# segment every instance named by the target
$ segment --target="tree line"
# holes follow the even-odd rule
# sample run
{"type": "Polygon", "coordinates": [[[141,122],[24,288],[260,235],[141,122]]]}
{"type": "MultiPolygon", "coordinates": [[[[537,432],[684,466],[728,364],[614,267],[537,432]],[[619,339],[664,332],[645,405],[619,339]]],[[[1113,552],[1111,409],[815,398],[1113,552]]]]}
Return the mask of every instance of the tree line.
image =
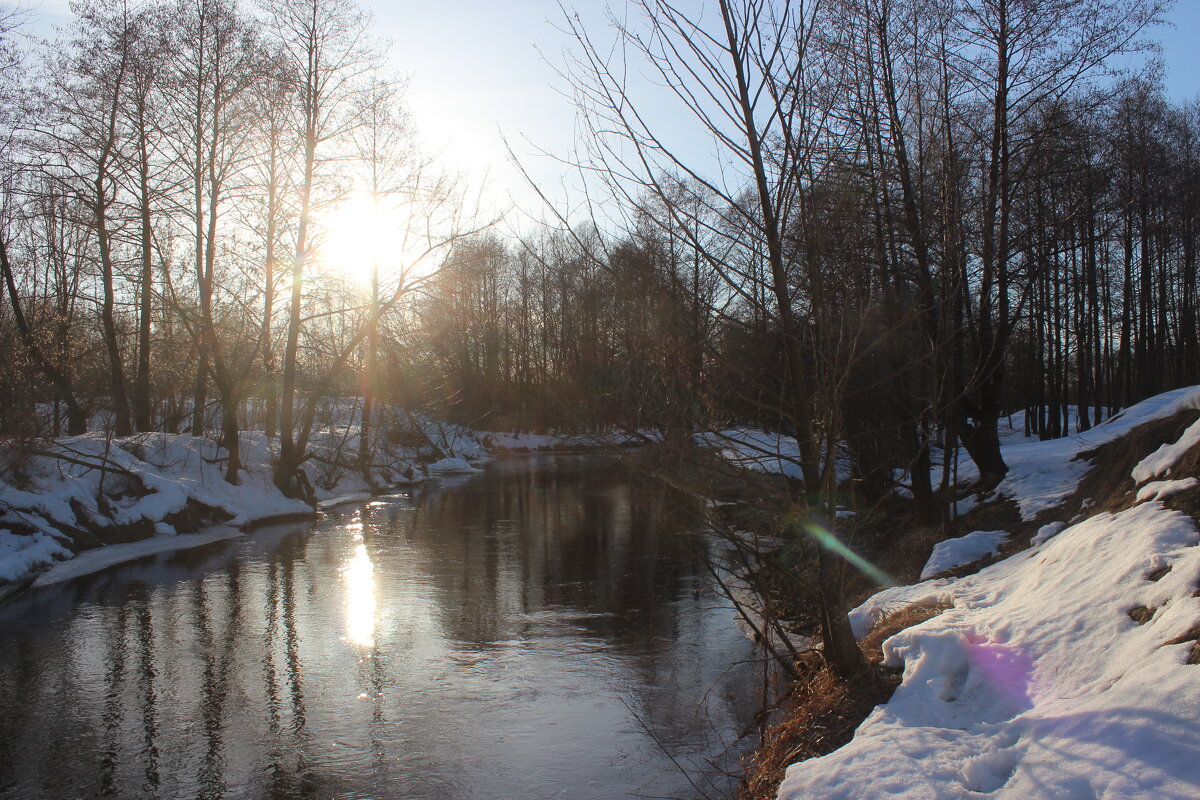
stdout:
{"type": "MultiPolygon", "coordinates": [[[[348,0],[265,0],[250,10],[230,0],[77,3],[73,27],[51,46],[19,46],[21,14],[3,17],[0,253],[3,428],[21,432],[49,406],[55,434],[84,431],[88,412],[102,406],[116,435],[158,428],[208,433],[210,409],[237,480],[237,431],[255,426],[280,439],[276,482],[292,491],[321,396],[347,393],[375,400],[432,408],[451,419],[497,430],[647,428],[672,441],[738,424],[773,429],[796,438],[805,508],[830,515],[844,460],[868,501],[905,485],[924,519],[947,519],[954,507],[951,464],[961,444],[978,468],[981,488],[995,487],[1007,471],[998,437],[1001,418],[1023,411],[1025,433],[1050,438],[1089,428],[1135,400],[1200,378],[1196,283],[1200,174],[1200,105],[1168,100],[1156,64],[1115,74],[1112,68],[1143,57],[1169,4],[1158,0],[721,0],[699,12],[658,0],[634,0],[600,26],[566,15],[567,61],[560,71],[579,109],[579,148],[565,159],[585,176],[587,214],[550,209],[547,227],[507,237],[468,223],[461,199],[411,145],[409,124],[367,17],[348,0]],[[336,256],[322,251],[323,213],[357,192],[414,241],[356,268],[357,281],[329,266],[336,256]],[[680,123],[706,148],[670,138],[680,123]]],[[[838,608],[841,564],[828,548],[815,549],[827,657],[851,671],[862,660],[838,608]]]]}
{"type": "Polygon", "coordinates": [[[571,74],[588,127],[577,164],[606,179],[591,201],[608,214],[511,241],[489,234],[457,252],[421,306],[422,321],[407,350],[422,354],[427,381],[441,385],[461,421],[503,418],[507,427],[623,424],[664,430],[747,423],[789,431],[801,425],[792,404],[807,405],[811,440],[845,442],[862,481],[877,493],[888,489],[895,469],[907,473],[919,498],[933,504],[934,453],[961,442],[992,484],[1006,472],[996,430],[1001,417],[1024,411],[1024,433],[1048,439],[1087,429],[1141,398],[1198,380],[1196,287],[1200,104],[1169,101],[1156,66],[1115,76],[1103,70],[1112,59],[1147,47],[1140,38],[1165,8],[1154,2],[954,3],[911,0],[844,0],[824,3],[719,3],[712,19],[692,19],[668,4],[640,2],[641,28],[625,19],[611,21],[729,157],[722,176],[704,173],[708,165],[679,156],[654,131],[581,22],[572,28],[578,47],[571,74]]]}
{"type": "Polygon", "coordinates": [[[371,17],[349,0],[267,0],[251,9],[232,0],[84,0],[72,3],[73,21],[51,42],[30,42],[28,12],[8,9],[1,18],[0,263],[5,390],[4,427],[7,431],[80,434],[87,430],[89,414],[101,409],[114,435],[162,429],[206,435],[214,417],[228,455],[226,478],[239,481],[238,431],[255,426],[280,439],[276,482],[288,492],[303,460],[318,402],[377,359],[379,322],[433,271],[421,263],[467,231],[452,186],[416,151],[399,84],[387,67],[382,44],[370,37],[371,17]],[[337,266],[349,256],[322,250],[331,210],[365,198],[404,252],[351,254],[371,262],[337,266]]]}

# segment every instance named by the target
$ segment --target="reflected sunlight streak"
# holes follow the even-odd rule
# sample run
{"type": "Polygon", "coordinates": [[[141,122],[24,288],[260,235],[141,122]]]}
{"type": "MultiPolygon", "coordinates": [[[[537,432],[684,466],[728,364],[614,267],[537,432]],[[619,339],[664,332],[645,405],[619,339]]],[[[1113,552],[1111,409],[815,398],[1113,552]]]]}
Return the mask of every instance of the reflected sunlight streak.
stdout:
{"type": "Polygon", "coordinates": [[[361,540],[361,528],[355,535],[358,542],[355,547],[353,557],[347,560],[342,569],[343,576],[346,587],[347,609],[347,639],[352,643],[366,647],[373,647],[375,643],[374,639],[377,605],[373,567],[365,544],[361,540]]]}

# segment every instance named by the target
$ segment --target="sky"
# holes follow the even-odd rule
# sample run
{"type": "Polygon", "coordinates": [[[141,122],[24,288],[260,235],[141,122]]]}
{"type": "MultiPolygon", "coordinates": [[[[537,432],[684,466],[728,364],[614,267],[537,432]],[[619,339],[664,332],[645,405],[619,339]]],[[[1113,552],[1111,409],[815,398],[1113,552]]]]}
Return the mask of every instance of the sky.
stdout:
{"type": "MultiPolygon", "coordinates": [[[[377,18],[374,34],[390,42],[391,66],[408,79],[408,100],[420,139],[443,166],[464,175],[490,209],[537,209],[541,203],[511,162],[504,143],[506,138],[531,175],[554,197],[559,197],[564,167],[538,151],[567,156],[574,140],[575,115],[564,80],[554,71],[562,66],[567,37],[562,31],[563,10],[557,0],[442,0],[360,0],[377,18]]],[[[1179,0],[1169,16],[1172,25],[1155,33],[1162,42],[1168,92],[1178,101],[1200,97],[1200,0],[1179,0]]],[[[67,0],[25,0],[20,4],[37,7],[44,23],[65,19],[67,0]]],[[[573,6],[590,28],[598,30],[604,23],[604,5],[597,0],[573,6]]],[[[684,0],[680,5],[701,7],[703,0],[684,0]]],[[[518,212],[512,224],[520,225],[518,212]]]]}
{"type": "MultiPolygon", "coordinates": [[[[461,164],[471,175],[489,174],[489,196],[501,204],[511,194],[514,206],[531,209],[539,205],[538,197],[524,186],[519,172],[510,163],[501,137],[505,137],[536,179],[552,188],[559,184],[562,167],[536,153],[540,149],[565,156],[573,144],[575,114],[568,97],[564,97],[564,81],[554,71],[562,65],[567,38],[562,31],[563,12],[557,0],[523,0],[431,3],[426,0],[371,0],[365,4],[376,13],[379,35],[392,40],[391,55],[395,67],[409,76],[409,102],[423,139],[443,152],[447,163],[461,164]]],[[[1173,25],[1154,34],[1162,41],[1168,92],[1178,101],[1200,97],[1200,0],[1179,0],[1169,18],[1173,25]]],[[[594,1],[573,7],[592,26],[604,24],[603,3],[594,1]]],[[[702,6],[698,0],[684,0],[681,6],[702,6]]]]}

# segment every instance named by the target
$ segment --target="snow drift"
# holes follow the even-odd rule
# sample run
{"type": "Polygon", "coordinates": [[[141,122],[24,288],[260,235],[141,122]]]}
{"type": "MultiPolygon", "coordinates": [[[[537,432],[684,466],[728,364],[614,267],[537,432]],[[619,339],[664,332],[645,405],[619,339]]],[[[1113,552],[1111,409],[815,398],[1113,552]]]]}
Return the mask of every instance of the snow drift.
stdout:
{"type": "MultiPolygon", "coordinates": [[[[952,604],[942,615],[892,636],[883,646],[886,665],[904,668],[903,680],[890,702],[873,710],[849,744],[831,754],[791,766],[779,790],[780,798],[956,798],[984,796],[1091,800],[1101,798],[1193,798],[1200,794],[1200,645],[1200,537],[1193,517],[1165,507],[1162,497],[1195,485],[1170,470],[1197,441],[1198,426],[1192,426],[1178,442],[1169,442],[1136,466],[1131,477],[1137,485],[1168,474],[1172,484],[1137,493],[1132,508],[1096,515],[1072,525],[1045,525],[1032,547],[970,576],[884,590],[851,613],[856,632],[863,635],[882,611],[919,601],[952,604]]],[[[1053,442],[1010,445],[1004,453],[1012,469],[999,492],[1016,500],[1025,520],[1067,498],[1088,467],[1073,456],[1121,436],[1138,424],[1200,407],[1200,389],[1186,389],[1152,398],[1088,433],[1053,442]]]]}
{"type": "MultiPolygon", "coordinates": [[[[313,512],[310,504],[284,495],[273,484],[273,464],[279,442],[258,431],[240,434],[240,454],[244,466],[236,486],[224,478],[226,451],[210,438],[155,432],[115,438],[95,431],[84,435],[11,444],[0,452],[0,596],[45,569],[84,550],[117,543],[127,555],[201,543],[213,537],[188,537],[130,548],[128,543],[194,532],[217,523],[224,526],[215,534],[227,539],[231,531],[269,518],[313,512]]],[[[310,438],[309,454],[303,468],[322,508],[341,498],[442,474],[477,471],[473,464],[487,458],[484,433],[391,408],[379,409],[370,446],[370,477],[357,467],[360,425],[358,404],[351,401],[329,402],[310,438]]],[[[108,564],[119,552],[87,558],[88,564],[108,564]]]]}

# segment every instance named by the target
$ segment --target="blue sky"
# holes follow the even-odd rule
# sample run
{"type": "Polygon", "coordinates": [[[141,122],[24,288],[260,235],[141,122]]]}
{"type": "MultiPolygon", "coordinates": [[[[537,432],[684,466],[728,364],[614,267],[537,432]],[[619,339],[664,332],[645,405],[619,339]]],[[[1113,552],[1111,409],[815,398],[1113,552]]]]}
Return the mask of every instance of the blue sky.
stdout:
{"type": "Polygon", "coordinates": [[[1200,0],[1180,0],[1171,17],[1174,27],[1160,31],[1160,37],[1163,42],[1163,55],[1167,68],[1166,82],[1169,90],[1177,100],[1194,99],[1200,94],[1200,0]]]}
{"type": "MultiPolygon", "coordinates": [[[[537,159],[529,142],[556,153],[567,153],[573,140],[574,112],[569,102],[561,96],[562,83],[550,66],[560,64],[565,37],[558,29],[563,15],[556,0],[509,0],[505,2],[429,2],[425,0],[368,0],[379,21],[378,33],[392,41],[391,55],[395,66],[410,77],[410,103],[425,142],[444,151],[447,162],[459,164],[473,175],[489,173],[490,196],[500,203],[510,192],[518,206],[536,205],[536,198],[524,188],[518,174],[507,161],[500,136],[502,130],[539,181],[554,185],[562,169],[546,159],[537,159]]],[[[1151,34],[1162,41],[1168,91],[1177,101],[1200,96],[1200,0],[1179,0],[1169,17],[1173,25],[1151,34]]],[[[575,3],[580,15],[598,25],[604,21],[601,2],[575,3]]]]}
{"type": "MultiPolygon", "coordinates": [[[[562,169],[549,160],[533,157],[538,147],[560,154],[568,152],[574,136],[574,112],[569,101],[560,94],[564,86],[551,67],[560,64],[565,38],[557,29],[563,16],[557,0],[478,0],[470,3],[463,0],[361,0],[377,17],[376,34],[390,41],[393,67],[409,77],[409,102],[425,146],[442,155],[443,162],[488,185],[485,195],[493,206],[505,204],[510,193],[518,206],[537,205],[507,157],[500,134],[507,136],[540,183],[556,184],[562,169]]],[[[1179,0],[1169,17],[1173,25],[1153,34],[1162,41],[1168,91],[1177,100],[1200,97],[1200,0],[1179,0]]],[[[65,19],[68,0],[44,0],[38,9],[43,23],[65,19]]],[[[581,16],[599,26],[603,21],[602,2],[575,3],[581,16]]],[[[20,5],[34,6],[39,0],[25,0],[20,5]]],[[[700,5],[700,0],[685,0],[685,4],[700,5]]]]}

